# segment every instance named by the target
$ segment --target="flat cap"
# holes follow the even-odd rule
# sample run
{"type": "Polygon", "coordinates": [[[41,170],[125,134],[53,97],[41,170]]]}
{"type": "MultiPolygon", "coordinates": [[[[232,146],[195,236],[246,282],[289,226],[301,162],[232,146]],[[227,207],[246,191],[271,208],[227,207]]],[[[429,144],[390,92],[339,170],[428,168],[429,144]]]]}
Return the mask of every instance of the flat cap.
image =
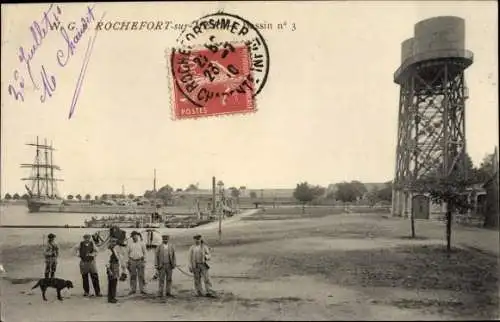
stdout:
{"type": "Polygon", "coordinates": [[[195,234],[193,238],[196,240],[199,240],[203,237],[199,234],[196,234],[196,236],[195,234]]]}
{"type": "Polygon", "coordinates": [[[87,233],[83,235],[83,238],[90,238],[91,236],[91,235],[87,233]]]}
{"type": "Polygon", "coordinates": [[[135,235],[139,236],[142,235],[138,232],[134,230],[134,231],[131,232],[131,237],[135,236],[135,235]]]}
{"type": "Polygon", "coordinates": [[[52,239],[56,237],[56,235],[52,233],[49,233],[48,236],[49,239],[52,239]]]}
{"type": "Polygon", "coordinates": [[[169,239],[170,236],[166,234],[164,234],[163,236],[162,234],[162,239],[165,240],[169,239]]]}

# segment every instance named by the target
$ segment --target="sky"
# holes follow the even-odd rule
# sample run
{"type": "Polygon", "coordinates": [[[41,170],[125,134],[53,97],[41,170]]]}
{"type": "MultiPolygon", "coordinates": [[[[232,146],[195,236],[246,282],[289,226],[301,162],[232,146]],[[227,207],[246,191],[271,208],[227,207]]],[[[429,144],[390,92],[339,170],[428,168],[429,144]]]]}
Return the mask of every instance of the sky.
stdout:
{"type": "MultiPolygon", "coordinates": [[[[153,185],[153,170],[157,170],[157,186],[169,184],[175,188],[184,188],[196,182],[202,188],[210,187],[212,175],[224,181],[227,186],[245,186],[249,189],[272,188],[292,188],[301,181],[322,185],[343,181],[384,182],[392,179],[394,174],[399,87],[393,81],[393,74],[401,62],[401,42],[413,36],[414,23],[434,16],[453,15],[466,20],[466,47],[474,52],[475,60],[465,73],[470,97],[466,104],[467,150],[476,164],[498,144],[498,80],[497,3],[492,1],[423,2],[399,1],[377,2],[237,2],[95,4],[94,13],[106,21],[159,20],[186,23],[220,9],[241,16],[253,23],[273,23],[273,29],[260,30],[269,48],[270,67],[267,83],[257,98],[257,113],[186,120],[172,120],[169,76],[163,52],[174,46],[179,30],[153,31],[100,31],[95,41],[72,118],[67,118],[84,60],[86,44],[95,31],[86,31],[64,68],[57,65],[57,50],[66,50],[64,40],[58,30],[48,33],[34,55],[30,66],[39,79],[42,65],[56,80],[56,88],[42,104],[40,100],[41,92],[31,86],[25,67],[18,56],[20,46],[28,48],[33,42],[29,28],[32,22],[41,19],[47,4],[22,4],[2,5],[1,90],[1,193],[24,193],[24,182],[19,179],[29,174],[18,165],[34,161],[34,149],[24,144],[45,138],[55,146],[54,163],[63,168],[57,175],[65,180],[57,185],[61,195],[84,194],[121,193],[123,184],[126,193],[141,194],[153,185]],[[16,70],[25,78],[25,102],[16,101],[7,91],[16,70]],[[296,29],[277,30],[276,25],[285,21],[290,28],[293,22],[296,29]]],[[[86,4],[61,4],[60,20],[64,23],[78,21],[86,15],[86,4]]]]}

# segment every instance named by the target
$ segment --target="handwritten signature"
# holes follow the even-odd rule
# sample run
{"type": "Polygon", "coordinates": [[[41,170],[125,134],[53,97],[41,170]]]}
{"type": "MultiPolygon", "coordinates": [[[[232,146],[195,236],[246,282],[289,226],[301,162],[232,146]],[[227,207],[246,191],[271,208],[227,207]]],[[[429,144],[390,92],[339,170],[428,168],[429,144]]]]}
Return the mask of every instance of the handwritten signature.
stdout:
{"type": "MultiPolygon", "coordinates": [[[[43,44],[43,40],[47,37],[52,30],[58,29],[65,45],[65,49],[58,49],[56,53],[56,61],[61,68],[66,67],[76,52],[79,44],[83,42],[84,37],[89,29],[96,21],[94,11],[94,7],[87,6],[87,10],[80,20],[80,24],[73,29],[74,31],[71,36],[63,26],[59,27],[62,13],[61,7],[52,5],[44,12],[41,22],[34,21],[29,28],[33,37],[33,42],[28,52],[22,45],[19,49],[19,59],[26,69],[32,84],[36,90],[40,90],[39,81],[34,77],[32,61],[43,44]]],[[[92,52],[97,35],[97,28],[94,35],[89,37],[86,51],[70,107],[69,120],[74,113],[76,105],[83,83],[86,71],[92,52]]],[[[40,76],[43,91],[40,97],[40,102],[45,103],[53,94],[57,87],[56,76],[48,72],[47,68],[42,64],[40,67],[40,76]]],[[[9,84],[8,89],[9,94],[17,100],[24,102],[25,88],[25,80],[17,68],[13,73],[15,85],[9,84]]],[[[104,18],[105,12],[101,17],[100,22],[104,18]]]]}

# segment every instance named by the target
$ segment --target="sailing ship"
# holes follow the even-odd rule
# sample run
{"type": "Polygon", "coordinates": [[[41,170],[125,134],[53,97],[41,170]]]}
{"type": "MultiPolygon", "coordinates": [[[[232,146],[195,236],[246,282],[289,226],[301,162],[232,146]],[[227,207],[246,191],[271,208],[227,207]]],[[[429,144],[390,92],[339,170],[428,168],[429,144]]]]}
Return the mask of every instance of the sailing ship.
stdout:
{"type": "Polygon", "coordinates": [[[30,143],[26,145],[36,147],[36,154],[34,163],[26,164],[21,164],[21,167],[32,169],[31,176],[21,179],[27,181],[31,181],[31,190],[26,184],[25,187],[28,193],[27,204],[30,212],[39,212],[43,206],[47,206],[52,208],[61,206],[63,204],[63,200],[57,196],[56,181],[63,181],[54,177],[54,170],[60,170],[59,166],[53,164],[53,147],[48,145],[46,139],[44,144],[40,144],[37,136],[36,144],[30,143]]]}
{"type": "Polygon", "coordinates": [[[34,163],[25,164],[21,164],[21,168],[31,168],[31,176],[21,179],[31,182],[31,187],[25,186],[28,194],[27,201],[29,212],[50,212],[79,213],[112,214],[155,214],[158,210],[156,204],[152,205],[118,205],[114,204],[76,203],[66,202],[58,195],[57,182],[63,180],[55,177],[54,172],[62,169],[53,163],[53,150],[52,142],[49,146],[45,138],[43,145],[39,141],[38,136],[35,143],[29,143],[25,145],[36,147],[36,153],[34,163]]]}

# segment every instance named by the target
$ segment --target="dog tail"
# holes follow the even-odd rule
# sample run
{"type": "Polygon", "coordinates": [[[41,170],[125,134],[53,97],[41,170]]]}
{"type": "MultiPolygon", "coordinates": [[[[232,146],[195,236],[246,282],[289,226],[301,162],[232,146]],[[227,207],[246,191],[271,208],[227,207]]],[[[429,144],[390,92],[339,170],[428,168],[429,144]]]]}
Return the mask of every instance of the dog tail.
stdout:
{"type": "Polygon", "coordinates": [[[31,288],[34,289],[40,286],[40,280],[31,288]]]}

